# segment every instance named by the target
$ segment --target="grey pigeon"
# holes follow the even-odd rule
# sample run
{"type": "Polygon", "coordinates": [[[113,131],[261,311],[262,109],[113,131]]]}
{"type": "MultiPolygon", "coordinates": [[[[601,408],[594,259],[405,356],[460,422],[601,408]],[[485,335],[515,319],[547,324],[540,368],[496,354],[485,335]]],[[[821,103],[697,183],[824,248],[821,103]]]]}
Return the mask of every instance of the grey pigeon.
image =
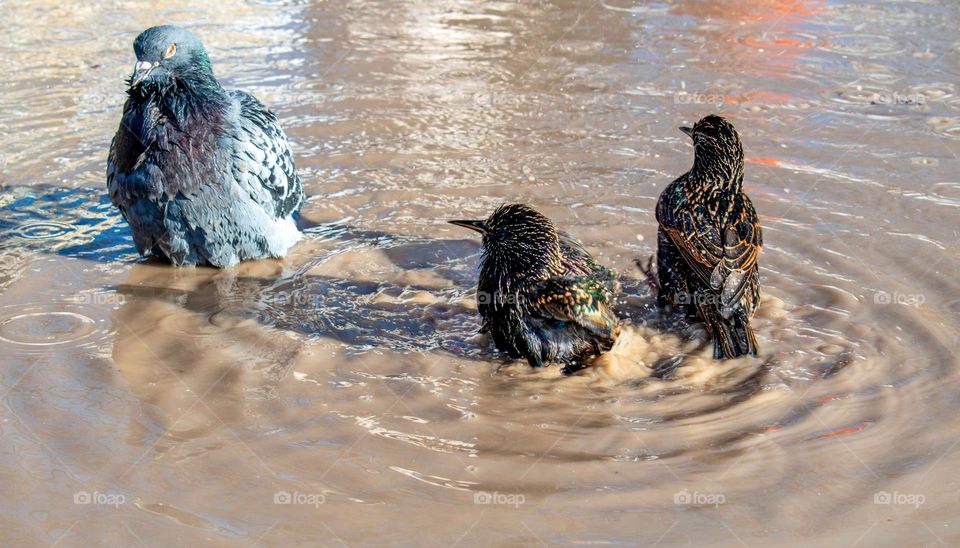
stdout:
{"type": "Polygon", "coordinates": [[[210,265],[223,268],[244,260],[283,256],[300,237],[294,218],[303,201],[302,182],[296,172],[288,141],[274,114],[249,93],[226,90],[217,82],[203,44],[189,31],[175,26],[156,26],[143,31],[133,43],[138,62],[131,77],[121,123],[111,145],[107,170],[107,185],[112,203],[118,207],[132,230],[134,242],[141,255],[151,253],[178,265],[210,265]]]}

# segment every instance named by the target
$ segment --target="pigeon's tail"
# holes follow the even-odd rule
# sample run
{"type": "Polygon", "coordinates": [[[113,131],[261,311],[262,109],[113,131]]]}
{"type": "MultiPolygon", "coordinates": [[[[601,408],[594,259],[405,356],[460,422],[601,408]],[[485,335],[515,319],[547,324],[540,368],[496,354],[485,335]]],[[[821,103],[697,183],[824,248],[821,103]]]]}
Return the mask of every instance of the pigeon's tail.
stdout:
{"type": "Polygon", "coordinates": [[[702,315],[714,339],[714,359],[722,359],[735,358],[746,355],[756,356],[758,351],[758,345],[754,331],[749,322],[749,318],[744,310],[736,310],[730,318],[723,318],[712,305],[699,306],[702,315]]]}

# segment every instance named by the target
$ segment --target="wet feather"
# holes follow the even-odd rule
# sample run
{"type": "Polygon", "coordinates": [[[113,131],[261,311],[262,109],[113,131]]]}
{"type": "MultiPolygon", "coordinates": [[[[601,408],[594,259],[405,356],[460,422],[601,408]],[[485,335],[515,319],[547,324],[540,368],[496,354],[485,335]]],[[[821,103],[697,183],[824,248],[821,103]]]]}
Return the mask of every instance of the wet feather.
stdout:
{"type": "Polygon", "coordinates": [[[620,288],[617,273],[596,262],[575,238],[557,230],[548,218],[524,204],[508,204],[500,207],[485,221],[454,221],[464,226],[468,223],[483,234],[483,251],[477,290],[478,308],[483,320],[483,330],[491,334],[497,348],[514,358],[525,358],[534,368],[554,362],[564,365],[568,371],[580,368],[592,357],[610,349],[619,333],[619,322],[614,312],[614,299],[620,288]]]}
{"type": "Polygon", "coordinates": [[[689,132],[694,141],[695,157],[693,168],[670,184],[662,193],[657,203],[656,214],[659,225],[658,237],[657,270],[659,285],[658,303],[662,306],[670,305],[684,309],[688,315],[704,321],[713,337],[715,359],[757,354],[757,342],[750,320],[760,299],[758,256],[763,246],[759,219],[751,202],[743,190],[743,151],[739,136],[731,124],[720,116],[710,115],[699,121],[689,132]]]}
{"type": "Polygon", "coordinates": [[[283,256],[299,237],[294,218],[303,200],[302,182],[296,172],[288,142],[274,114],[252,96],[244,92],[224,90],[214,76],[207,54],[199,40],[183,28],[163,26],[145,30],[133,43],[139,66],[131,80],[121,122],[112,142],[107,166],[107,184],[112,203],[117,206],[130,226],[137,249],[143,255],[152,253],[177,265],[229,266],[243,260],[283,256]]]}

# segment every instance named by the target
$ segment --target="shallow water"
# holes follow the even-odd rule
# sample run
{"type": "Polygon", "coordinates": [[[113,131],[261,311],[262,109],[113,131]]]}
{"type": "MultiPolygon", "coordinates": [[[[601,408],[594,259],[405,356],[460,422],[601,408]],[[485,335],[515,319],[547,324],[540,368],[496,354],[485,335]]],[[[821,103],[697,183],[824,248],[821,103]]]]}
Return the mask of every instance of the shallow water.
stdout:
{"type": "Polygon", "coordinates": [[[959,7],[947,2],[758,2],[734,4],[546,1],[220,2],[205,8],[182,2],[70,7],[37,0],[5,6],[0,83],[0,402],[0,540],[4,545],[333,544],[758,544],[960,544],[960,419],[958,239],[960,110],[959,7]],[[301,217],[308,236],[286,260],[248,263],[231,270],[175,269],[137,258],[126,227],[104,196],[105,155],[118,121],[136,33],[160,21],[188,25],[205,41],[224,85],[250,90],[275,110],[286,128],[310,196],[301,217]],[[677,126],[719,110],[739,127],[747,150],[747,188],[762,218],[766,246],[761,257],[764,299],[755,321],[763,353],[758,359],[714,362],[702,331],[658,312],[632,261],[655,251],[653,206],[661,188],[691,165],[692,148],[677,126]],[[485,214],[506,199],[534,204],[625,275],[625,334],[612,354],[576,377],[504,361],[481,336],[473,297],[479,241],[443,220],[485,214]]]}

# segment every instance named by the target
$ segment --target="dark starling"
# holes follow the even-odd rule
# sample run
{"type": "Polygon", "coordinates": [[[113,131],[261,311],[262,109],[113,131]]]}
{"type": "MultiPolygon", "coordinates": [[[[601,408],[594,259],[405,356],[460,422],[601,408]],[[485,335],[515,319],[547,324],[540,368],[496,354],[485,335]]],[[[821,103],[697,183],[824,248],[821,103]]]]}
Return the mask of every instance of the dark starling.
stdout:
{"type": "Polygon", "coordinates": [[[760,299],[758,257],[762,247],[761,227],[755,209],[743,190],[744,158],[740,137],[734,127],[721,116],[707,115],[691,128],[680,127],[693,140],[695,155],[692,169],[671,183],[660,195],[655,212],[659,224],[657,257],[658,301],[659,306],[672,305],[705,322],[714,342],[714,358],[721,359],[756,354],[758,349],[755,334],[749,322],[760,299]]]}
{"type": "Polygon", "coordinates": [[[619,322],[612,309],[614,296],[620,290],[616,272],[598,264],[577,240],[568,234],[557,231],[549,219],[525,204],[500,205],[485,221],[449,221],[481,233],[484,239],[477,292],[478,308],[483,320],[483,331],[490,333],[497,347],[512,358],[526,358],[531,366],[540,367],[546,363],[562,363],[568,372],[582,367],[589,358],[611,348],[619,331],[619,322]]]}
{"type": "Polygon", "coordinates": [[[122,120],[111,145],[107,171],[107,184],[112,203],[118,207],[131,228],[136,246],[141,255],[151,253],[178,265],[209,265],[225,267],[247,259],[282,257],[300,237],[294,218],[303,200],[303,187],[297,174],[286,137],[273,114],[253,96],[241,91],[227,91],[217,82],[203,44],[187,30],[172,26],[158,26],[143,31],[133,43],[138,62],[130,79],[122,120]]]}

